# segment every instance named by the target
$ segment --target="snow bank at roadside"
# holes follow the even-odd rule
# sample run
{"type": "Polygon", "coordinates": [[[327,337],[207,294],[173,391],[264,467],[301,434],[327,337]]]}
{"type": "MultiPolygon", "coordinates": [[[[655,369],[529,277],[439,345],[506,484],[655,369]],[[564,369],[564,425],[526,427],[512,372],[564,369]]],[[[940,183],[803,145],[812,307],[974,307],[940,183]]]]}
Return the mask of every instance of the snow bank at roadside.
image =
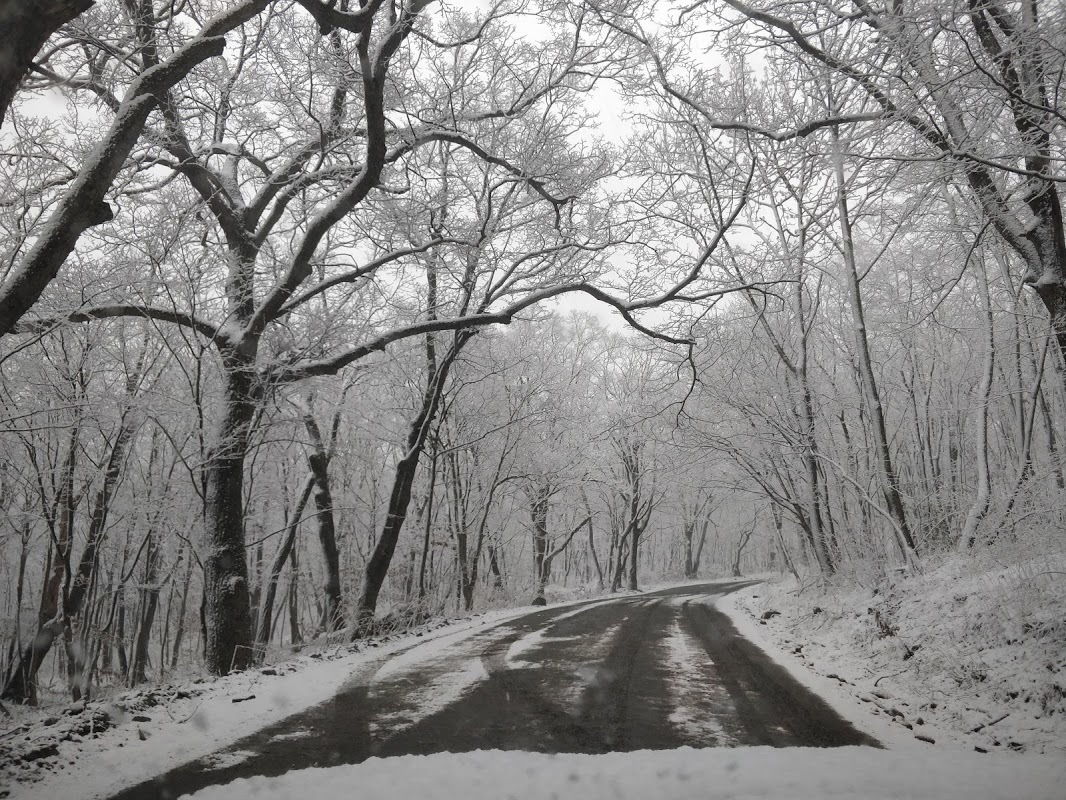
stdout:
{"type": "Polygon", "coordinates": [[[815,673],[865,704],[867,727],[881,728],[881,738],[922,737],[941,743],[948,740],[979,752],[1012,751],[1059,754],[1066,748],[1066,558],[1059,556],[1024,565],[977,570],[970,560],[953,559],[921,575],[894,577],[873,588],[850,586],[800,590],[794,579],[750,587],[719,600],[718,607],[734,616],[745,635],[772,641],[784,654],[772,654],[783,663],[815,673]]]}
{"type": "Polygon", "coordinates": [[[557,755],[497,751],[372,759],[357,765],[295,771],[279,777],[242,779],[191,795],[196,800],[274,800],[357,796],[363,800],[414,798],[421,800],[502,800],[509,797],[524,800],[761,800],[829,800],[840,798],[871,800],[935,798],[939,800],[1061,800],[1066,778],[1066,765],[1045,756],[980,756],[964,752],[906,753],[853,747],[827,749],[754,747],[625,752],[600,755],[565,754],[557,755]]]}

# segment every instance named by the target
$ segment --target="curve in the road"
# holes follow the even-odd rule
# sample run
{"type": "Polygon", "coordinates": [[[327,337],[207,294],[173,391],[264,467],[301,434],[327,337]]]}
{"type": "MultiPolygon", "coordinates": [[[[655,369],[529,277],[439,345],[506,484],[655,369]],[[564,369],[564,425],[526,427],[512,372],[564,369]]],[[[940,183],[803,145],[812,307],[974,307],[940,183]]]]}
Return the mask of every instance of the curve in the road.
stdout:
{"type": "Polygon", "coordinates": [[[816,746],[880,745],[853,727],[738,632],[726,616],[712,607],[713,599],[746,583],[687,586],[609,601],[593,601],[575,608],[545,609],[474,634],[445,649],[429,647],[421,661],[415,647],[392,666],[378,664],[357,674],[333,700],[239,741],[227,749],[116,795],[115,800],[169,798],[241,777],[281,774],[293,769],[359,762],[371,757],[494,749],[584,753],[730,745],[816,746]]]}

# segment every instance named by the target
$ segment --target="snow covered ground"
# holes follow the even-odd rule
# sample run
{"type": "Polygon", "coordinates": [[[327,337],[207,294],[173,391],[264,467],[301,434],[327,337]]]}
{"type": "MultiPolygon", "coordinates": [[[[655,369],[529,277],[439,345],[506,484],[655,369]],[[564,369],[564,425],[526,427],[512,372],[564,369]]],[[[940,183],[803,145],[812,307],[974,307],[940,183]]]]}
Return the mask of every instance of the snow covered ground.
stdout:
{"type": "Polygon", "coordinates": [[[1066,767],[1050,759],[1030,756],[984,756],[956,751],[894,752],[855,747],[827,749],[751,747],[646,751],[597,755],[564,754],[558,755],[494,751],[367,760],[361,764],[293,772],[277,778],[242,779],[191,795],[196,800],[277,800],[343,797],[437,800],[724,800],[829,800],[845,798],[867,800],[1062,800],[1066,779],[1066,767]]]}
{"type": "Polygon", "coordinates": [[[976,568],[972,560],[951,559],[921,575],[900,576],[867,588],[855,586],[801,589],[793,579],[746,588],[720,601],[719,608],[731,613],[742,632],[759,642],[776,660],[819,681],[816,690],[860,701],[867,728],[877,719],[883,735],[920,736],[973,751],[1066,754],[1066,558],[1059,555],[1021,566],[976,568]]]}

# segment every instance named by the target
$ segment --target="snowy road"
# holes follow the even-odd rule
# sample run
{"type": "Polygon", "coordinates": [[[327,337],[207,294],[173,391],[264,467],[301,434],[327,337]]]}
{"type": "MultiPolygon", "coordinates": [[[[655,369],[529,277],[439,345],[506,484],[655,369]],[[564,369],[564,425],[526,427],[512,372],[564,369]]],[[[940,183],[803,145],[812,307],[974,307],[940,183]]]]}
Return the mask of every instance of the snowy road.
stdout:
{"type": "Polygon", "coordinates": [[[753,745],[796,746],[878,745],[845,721],[738,633],[727,618],[713,608],[713,596],[729,591],[730,585],[707,584],[541,611],[488,629],[437,639],[375,662],[353,676],[335,699],[236,743],[231,747],[115,796],[122,799],[171,797],[252,775],[279,775],[290,770],[359,762],[376,757],[497,749],[542,752],[602,753],[648,749],[753,745]]]}

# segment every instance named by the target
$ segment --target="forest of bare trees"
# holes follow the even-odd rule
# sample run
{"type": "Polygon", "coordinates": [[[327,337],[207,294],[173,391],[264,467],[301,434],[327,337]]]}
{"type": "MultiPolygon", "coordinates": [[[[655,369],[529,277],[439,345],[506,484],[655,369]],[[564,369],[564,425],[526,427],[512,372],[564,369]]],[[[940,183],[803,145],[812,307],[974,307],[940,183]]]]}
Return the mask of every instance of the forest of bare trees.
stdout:
{"type": "Polygon", "coordinates": [[[447,2],[372,0],[1,1],[0,94],[0,671],[4,701],[36,703],[43,694],[87,697],[98,686],[134,685],[200,669],[220,675],[323,636],[361,638],[437,616],[581,591],[636,589],[651,580],[787,570],[807,579],[847,580],[992,552],[1009,561],[1061,550],[1066,497],[1066,242],[1060,196],[1066,21],[1062,7],[1033,0],[634,3],[630,0],[447,2]]]}

